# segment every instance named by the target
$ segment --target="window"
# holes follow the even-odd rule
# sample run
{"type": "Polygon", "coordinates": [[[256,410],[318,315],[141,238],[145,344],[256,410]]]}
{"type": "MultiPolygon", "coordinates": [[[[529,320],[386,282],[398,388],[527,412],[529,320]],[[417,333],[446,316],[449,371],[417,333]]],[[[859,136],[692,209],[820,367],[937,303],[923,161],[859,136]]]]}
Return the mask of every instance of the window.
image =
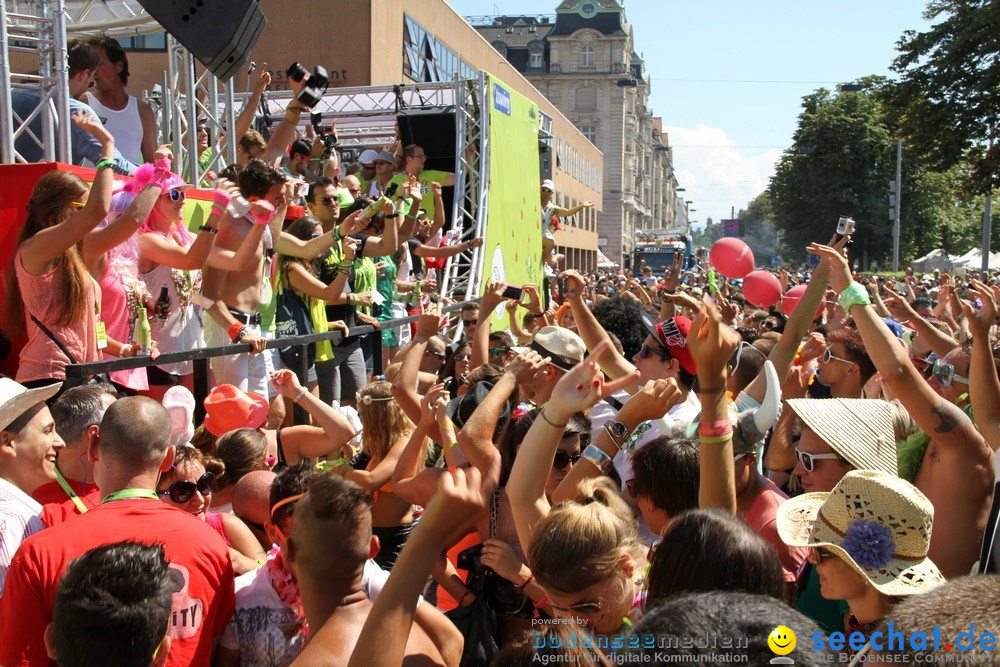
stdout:
{"type": "Polygon", "coordinates": [[[544,53],[540,50],[532,50],[529,54],[529,62],[528,67],[534,69],[539,69],[543,68],[544,64],[544,53]]]}
{"type": "Polygon", "coordinates": [[[403,74],[417,82],[428,82],[451,81],[466,69],[460,66],[457,54],[408,16],[404,16],[403,55],[403,74]]]}
{"type": "Polygon", "coordinates": [[[578,128],[584,136],[592,143],[596,145],[596,140],[597,136],[596,129],[593,125],[582,125],[578,128]]]}
{"type": "Polygon", "coordinates": [[[579,112],[591,112],[597,110],[597,88],[583,87],[576,90],[576,110],[579,112]]]}
{"type": "Polygon", "coordinates": [[[594,67],[594,48],[590,46],[584,46],[580,48],[579,59],[579,67],[594,67]]]}
{"type": "Polygon", "coordinates": [[[129,51],[166,51],[166,33],[162,32],[125,38],[117,38],[123,49],[129,51]]]}

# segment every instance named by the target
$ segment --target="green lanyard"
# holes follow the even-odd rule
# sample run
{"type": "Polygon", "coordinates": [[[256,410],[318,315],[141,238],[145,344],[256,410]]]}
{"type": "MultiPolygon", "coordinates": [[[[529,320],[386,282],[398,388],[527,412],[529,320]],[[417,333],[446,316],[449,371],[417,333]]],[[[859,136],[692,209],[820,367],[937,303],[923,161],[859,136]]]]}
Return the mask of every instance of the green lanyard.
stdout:
{"type": "Polygon", "coordinates": [[[81,514],[88,512],[88,507],[85,505],[65,479],[58,468],[59,467],[55,467],[56,481],[68,496],[81,514]]]}
{"type": "Polygon", "coordinates": [[[158,495],[153,491],[148,489],[132,488],[127,488],[107,495],[102,501],[102,504],[119,500],[143,498],[153,499],[159,501],[158,495]]]}

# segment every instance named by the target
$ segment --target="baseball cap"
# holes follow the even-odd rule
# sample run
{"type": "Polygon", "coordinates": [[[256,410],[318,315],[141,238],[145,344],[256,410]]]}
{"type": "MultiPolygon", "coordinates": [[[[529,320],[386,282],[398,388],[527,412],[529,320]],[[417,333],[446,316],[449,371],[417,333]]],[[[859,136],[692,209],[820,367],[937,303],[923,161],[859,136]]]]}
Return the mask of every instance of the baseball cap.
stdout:
{"type": "Polygon", "coordinates": [[[677,316],[658,322],[652,314],[642,310],[640,316],[644,330],[656,339],[660,346],[679,362],[680,366],[687,372],[693,375],[697,373],[697,366],[686,343],[686,339],[691,327],[692,322],[688,317],[677,316]]]}
{"type": "Polygon", "coordinates": [[[541,183],[541,188],[547,189],[553,191],[555,190],[553,181],[550,179],[544,179],[541,183]]]}
{"type": "Polygon", "coordinates": [[[380,156],[377,152],[371,149],[366,149],[360,154],[359,163],[367,165],[372,164],[380,156]]]}
{"type": "Polygon", "coordinates": [[[528,347],[544,357],[549,357],[551,365],[567,372],[583,360],[586,354],[586,347],[583,341],[574,333],[568,329],[556,326],[545,326],[537,331],[528,347]]]}

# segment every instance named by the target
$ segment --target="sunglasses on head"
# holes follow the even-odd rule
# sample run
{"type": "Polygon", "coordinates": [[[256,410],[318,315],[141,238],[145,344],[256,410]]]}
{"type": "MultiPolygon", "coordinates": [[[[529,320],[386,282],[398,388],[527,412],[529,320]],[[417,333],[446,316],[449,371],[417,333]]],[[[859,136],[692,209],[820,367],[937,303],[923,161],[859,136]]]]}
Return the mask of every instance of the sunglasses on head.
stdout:
{"type": "Polygon", "coordinates": [[[822,356],[822,362],[826,364],[830,364],[832,360],[836,360],[844,363],[851,364],[855,364],[852,361],[833,355],[831,348],[827,347],[822,356]]]}
{"type": "Polygon", "coordinates": [[[183,189],[175,188],[168,191],[169,192],[164,194],[169,197],[172,202],[177,202],[185,199],[185,193],[183,189]]]}
{"type": "Polygon", "coordinates": [[[730,373],[735,373],[739,366],[744,348],[753,346],[745,341],[742,341],[728,363],[730,373]]]}
{"type": "Polygon", "coordinates": [[[555,453],[553,464],[553,468],[561,471],[567,468],[571,464],[575,464],[582,458],[582,454],[572,455],[560,450],[555,453]]]}
{"type": "Polygon", "coordinates": [[[815,470],[816,460],[840,460],[842,457],[835,453],[821,454],[814,454],[802,451],[796,446],[795,454],[798,461],[807,472],[811,472],[815,470]]]}
{"type": "Polygon", "coordinates": [[[169,497],[172,502],[179,504],[187,503],[194,495],[196,491],[200,492],[202,496],[207,496],[211,494],[213,490],[213,483],[214,475],[210,472],[206,472],[195,482],[181,480],[175,481],[165,490],[157,492],[162,497],[169,497]]]}
{"type": "Polygon", "coordinates": [[[594,616],[600,613],[603,607],[603,601],[611,582],[618,578],[613,575],[608,581],[597,600],[590,602],[584,602],[565,607],[555,604],[550,601],[550,606],[555,610],[570,613],[594,616]]]}
{"type": "Polygon", "coordinates": [[[931,375],[936,378],[939,384],[944,388],[950,387],[954,381],[967,385],[971,382],[967,377],[960,376],[955,373],[955,368],[953,364],[945,362],[940,359],[936,359],[931,368],[931,375]]]}

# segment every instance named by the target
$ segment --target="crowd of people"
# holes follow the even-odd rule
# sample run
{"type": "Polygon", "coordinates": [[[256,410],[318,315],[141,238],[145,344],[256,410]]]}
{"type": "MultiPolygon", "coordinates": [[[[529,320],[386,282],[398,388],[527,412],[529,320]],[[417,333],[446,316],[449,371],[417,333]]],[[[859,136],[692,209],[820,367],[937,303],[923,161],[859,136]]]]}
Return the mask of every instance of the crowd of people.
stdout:
{"type": "MultiPolygon", "coordinates": [[[[783,293],[802,283],[805,292],[761,309],[747,301],[740,284],[679,260],[666,273],[580,272],[555,253],[551,226],[574,211],[555,206],[552,181],[541,182],[543,285],[486,282],[481,298],[450,311],[437,283],[448,258],[482,244],[452,237],[444,194],[455,174],[422,169],[427,157],[420,145],[378,147],[343,165],[324,139],[296,134],[304,105],[294,99],[268,140],[237,120],[238,162],[194,185],[172,170],[170,155],[127,92],[128,62],[110,41],[70,45],[70,92],[85,98],[71,119],[96,170],[92,184],[64,171],[45,174],[33,190],[6,280],[4,334],[22,346],[14,378],[0,377],[0,665],[399,665],[519,665],[555,661],[609,663],[732,653],[750,664],[768,664],[776,654],[800,664],[928,657],[965,632],[978,628],[966,656],[989,659],[1000,626],[995,455],[1000,439],[999,278],[986,272],[959,278],[938,273],[885,280],[853,274],[842,237],[806,249],[820,260],[812,271],[779,271],[783,293]],[[212,359],[213,386],[197,424],[191,361],[155,364],[158,354],[236,343],[251,350],[212,359]],[[151,364],[90,379],[66,378],[68,364],[149,354],[151,364]],[[305,360],[297,348],[265,348],[269,338],[336,329],[344,337],[311,345],[305,360]],[[193,224],[185,192],[208,183],[211,212],[193,224]],[[293,405],[309,414],[309,424],[293,424],[293,405]]],[[[199,130],[202,151],[224,141],[199,130]]]]}

